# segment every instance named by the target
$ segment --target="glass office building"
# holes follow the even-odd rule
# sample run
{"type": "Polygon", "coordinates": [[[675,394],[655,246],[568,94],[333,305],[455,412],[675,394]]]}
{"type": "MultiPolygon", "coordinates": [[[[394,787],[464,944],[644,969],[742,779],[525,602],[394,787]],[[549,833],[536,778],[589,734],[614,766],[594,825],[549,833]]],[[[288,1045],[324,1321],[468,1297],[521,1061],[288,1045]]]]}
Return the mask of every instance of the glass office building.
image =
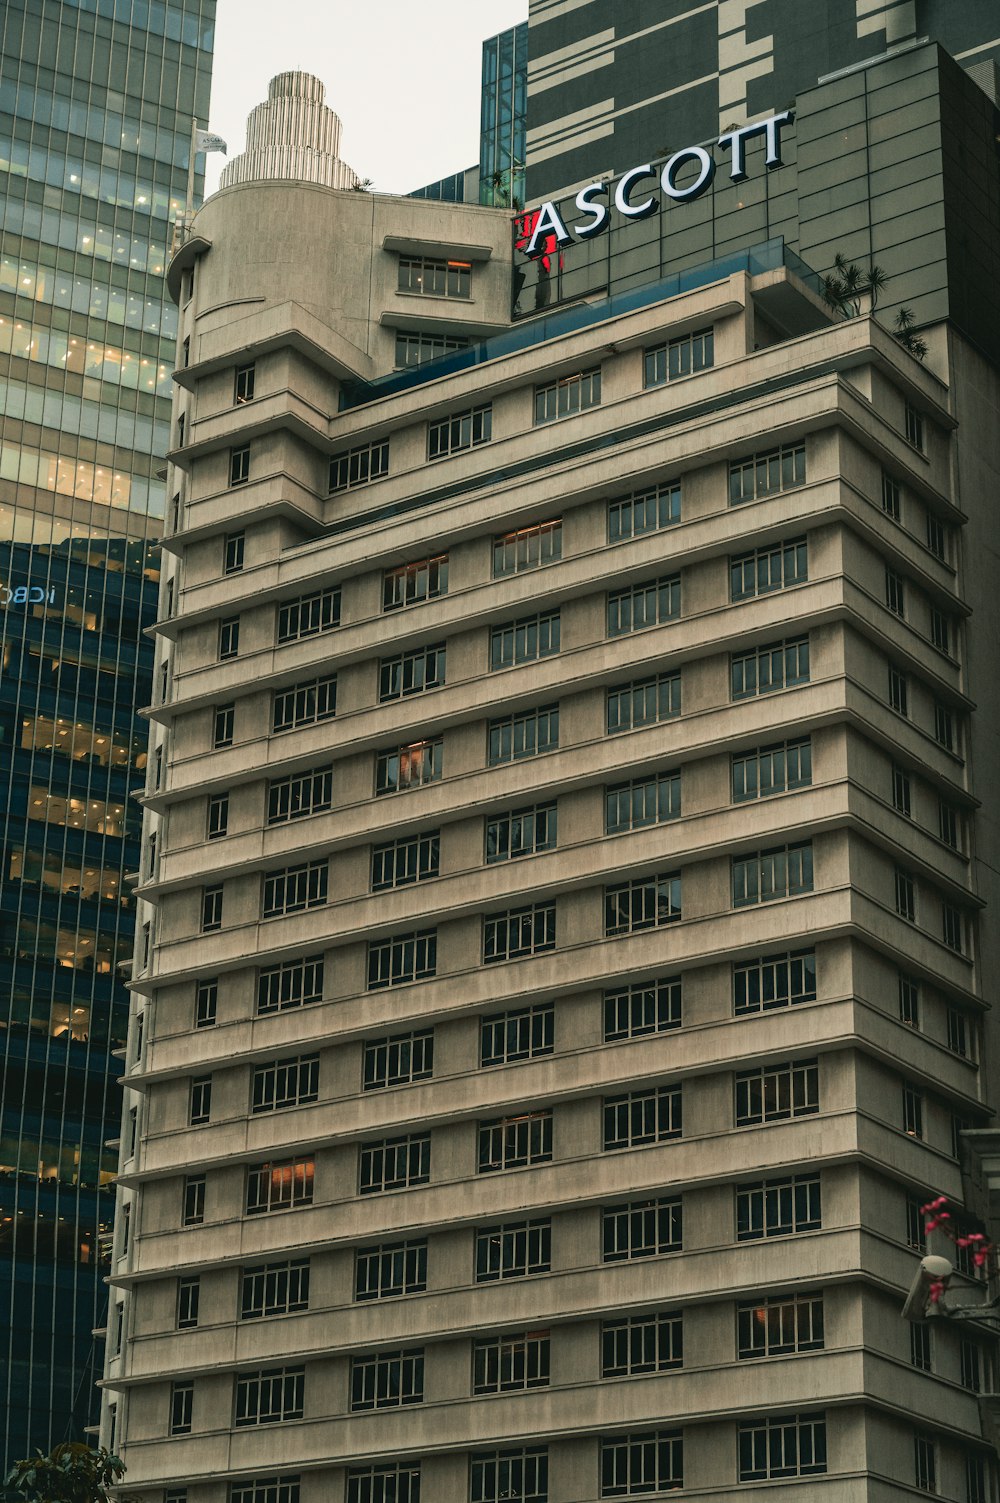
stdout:
{"type": "Polygon", "coordinates": [[[525,199],[525,178],[528,48],[528,23],[524,22],[483,42],[480,150],[480,201],[491,206],[523,206],[525,199]]]}
{"type": "Polygon", "coordinates": [[[136,710],[151,698],[152,652],[144,632],[155,616],[176,312],[165,295],[163,277],[174,219],[185,199],[191,117],[207,118],[215,5],[212,0],[6,0],[0,11],[0,626],[0,767],[3,831],[0,871],[0,1045],[3,1051],[0,1148],[0,1465],[83,1433],[95,1414],[106,1306],[103,1259],[121,1110],[116,1052],[124,1043],[128,998],[121,970],[132,956],[135,916],[125,875],[138,867],[140,813],[129,795],[144,777],[146,733],[136,710]]]}

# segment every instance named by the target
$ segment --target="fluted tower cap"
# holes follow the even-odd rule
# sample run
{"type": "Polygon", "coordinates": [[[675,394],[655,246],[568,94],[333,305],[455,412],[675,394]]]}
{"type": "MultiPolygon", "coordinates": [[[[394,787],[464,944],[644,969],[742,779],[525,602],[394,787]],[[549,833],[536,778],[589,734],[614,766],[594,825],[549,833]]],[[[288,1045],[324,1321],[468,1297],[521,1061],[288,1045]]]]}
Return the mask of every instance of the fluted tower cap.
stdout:
{"type": "Polygon", "coordinates": [[[220,188],[248,182],[279,179],[313,182],[337,189],[353,189],[358,176],[339,156],[342,127],[338,115],[325,104],[325,85],[317,78],[305,72],[291,71],[278,74],[268,84],[268,99],[254,108],[248,116],[245,150],[225,167],[220,177],[220,188]]]}

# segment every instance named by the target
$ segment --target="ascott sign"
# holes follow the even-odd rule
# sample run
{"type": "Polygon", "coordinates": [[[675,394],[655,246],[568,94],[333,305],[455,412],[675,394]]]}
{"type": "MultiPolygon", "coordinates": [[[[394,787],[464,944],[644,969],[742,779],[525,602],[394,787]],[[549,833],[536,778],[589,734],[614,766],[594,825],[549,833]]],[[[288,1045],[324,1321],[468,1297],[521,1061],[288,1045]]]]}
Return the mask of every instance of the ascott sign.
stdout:
{"type": "MultiPolygon", "coordinates": [[[[677,203],[687,203],[703,195],[712,186],[717,168],[716,159],[701,145],[686,147],[670,156],[660,172],[649,163],[631,168],[618,179],[613,196],[614,208],[627,220],[641,220],[656,212],[659,202],[646,179],[658,179],[663,196],[677,203]],[[677,180],[692,165],[695,169],[695,177],[681,186],[677,180]],[[640,191],[646,191],[647,196],[639,198],[640,191]]],[[[589,218],[568,228],[555,202],[544,202],[538,210],[524,252],[531,259],[542,255],[556,245],[563,249],[575,240],[588,241],[609,228],[611,203],[599,200],[611,193],[611,183],[593,182],[576,193],[575,206],[589,218]]],[[[787,110],[757,122],[739,127],[720,135],[718,145],[730,151],[730,178],[738,183],[746,178],[746,142],[758,136],[765,137],[765,166],[770,169],[782,165],[780,128],[794,119],[792,110],[787,110]]]]}

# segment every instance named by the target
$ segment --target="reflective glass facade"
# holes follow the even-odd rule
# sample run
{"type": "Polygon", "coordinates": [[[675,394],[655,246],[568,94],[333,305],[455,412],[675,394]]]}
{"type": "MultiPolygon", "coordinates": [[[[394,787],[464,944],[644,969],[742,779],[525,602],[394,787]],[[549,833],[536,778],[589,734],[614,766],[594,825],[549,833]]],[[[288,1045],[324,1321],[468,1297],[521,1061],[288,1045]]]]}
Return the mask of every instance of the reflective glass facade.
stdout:
{"type": "Polygon", "coordinates": [[[0,1050],[0,1465],[83,1432],[96,1416],[96,1392],[107,1307],[103,1260],[113,1212],[113,1176],[121,1108],[116,1052],[125,1044],[127,993],[118,967],[131,959],[136,916],[124,875],[139,868],[140,811],[129,795],[145,782],[146,733],[136,709],[151,699],[152,649],[142,632],[155,618],[169,397],[176,319],[163,285],[172,221],[184,204],[191,117],[207,118],[215,3],[207,0],[6,0],[0,11],[0,773],[0,1050]]]}
{"type": "Polygon", "coordinates": [[[480,201],[487,205],[523,207],[525,190],[528,42],[528,23],[524,22],[483,42],[480,150],[480,201]]]}

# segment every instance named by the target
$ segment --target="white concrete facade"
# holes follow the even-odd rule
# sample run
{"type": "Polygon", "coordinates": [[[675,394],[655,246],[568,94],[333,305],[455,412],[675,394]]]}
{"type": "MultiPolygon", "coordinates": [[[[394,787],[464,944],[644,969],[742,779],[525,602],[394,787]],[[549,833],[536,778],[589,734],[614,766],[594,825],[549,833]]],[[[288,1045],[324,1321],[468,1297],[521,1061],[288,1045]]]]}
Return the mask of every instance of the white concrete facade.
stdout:
{"type": "Polygon", "coordinates": [[[993,836],[976,815],[976,711],[967,668],[968,597],[962,529],[998,463],[986,425],[957,410],[958,379],[990,401],[996,376],[941,328],[925,369],[871,319],[837,322],[789,272],[729,276],[677,297],[507,348],[453,372],[343,394],[391,373],[401,336],[484,340],[509,324],[509,220],[499,212],[284,184],[252,184],[211,199],[171,270],[191,359],[178,376],[173,484],[142,888],[150,944],[137,960],[123,1151],[104,1438],[124,1455],[130,1496],[201,1503],[417,1503],[458,1503],[571,1503],[663,1492],[871,1501],[912,1497],[925,1463],[940,1494],[959,1503],[991,1465],[963,1340],[991,1362],[981,1332],[934,1327],[926,1371],[898,1312],[918,1256],[919,1205],[931,1191],[962,1200],[957,1132],[985,1121],[983,931],[993,836]],[[510,1255],[509,1276],[484,1279],[485,1231],[510,1255]],[[379,1247],[384,1256],[385,1298],[358,1298],[379,1247]],[[734,797],[752,775],[787,781],[760,798],[734,797]],[[517,1262],[526,1221],[536,1265],[517,1262]]]}

